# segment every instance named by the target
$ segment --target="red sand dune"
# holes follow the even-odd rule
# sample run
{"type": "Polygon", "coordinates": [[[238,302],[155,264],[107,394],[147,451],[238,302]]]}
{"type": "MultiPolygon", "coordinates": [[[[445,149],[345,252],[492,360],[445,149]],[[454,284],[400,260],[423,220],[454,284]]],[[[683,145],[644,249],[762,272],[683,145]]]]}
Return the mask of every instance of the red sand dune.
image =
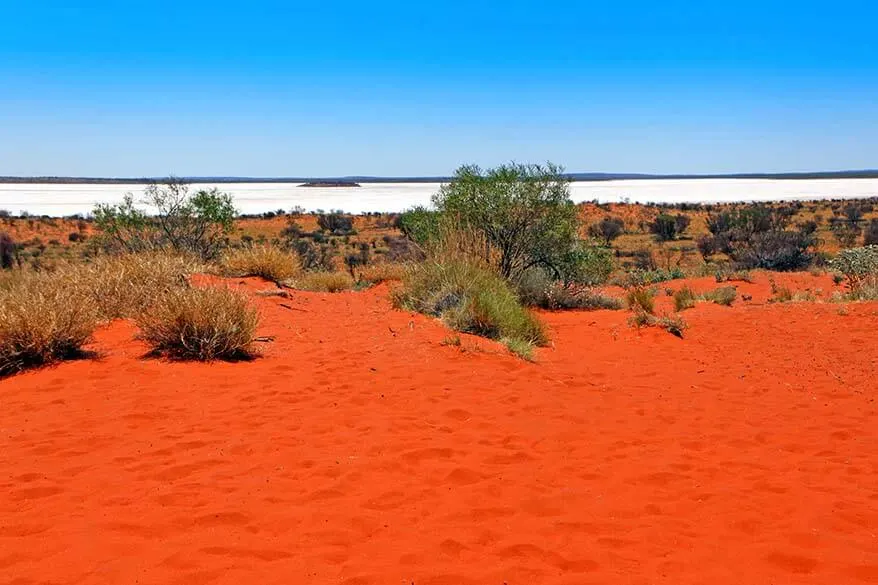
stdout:
{"type": "MultiPolygon", "coordinates": [[[[385,289],[334,295],[295,293],[291,299],[259,298],[266,335],[274,335],[262,358],[250,363],[184,364],[147,359],[130,323],[119,322],[99,332],[94,347],[101,359],[68,363],[0,381],[0,583],[45,583],[390,584],[773,583],[878,583],[878,416],[874,383],[878,361],[878,304],[852,304],[845,315],[833,304],[766,305],[767,283],[737,285],[755,299],[731,308],[702,304],[684,314],[691,327],[682,341],[660,330],[631,330],[623,312],[545,314],[555,345],[537,352],[537,365],[516,360],[495,343],[464,336],[462,348],[441,345],[448,332],[436,321],[390,309],[385,289]]],[[[248,280],[249,291],[268,287],[248,280]]]]}

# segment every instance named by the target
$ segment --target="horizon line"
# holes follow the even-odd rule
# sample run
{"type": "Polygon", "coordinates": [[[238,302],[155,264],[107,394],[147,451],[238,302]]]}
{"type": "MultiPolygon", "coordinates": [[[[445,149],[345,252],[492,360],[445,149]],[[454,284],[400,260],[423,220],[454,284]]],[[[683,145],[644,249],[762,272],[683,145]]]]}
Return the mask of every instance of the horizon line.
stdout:
{"type": "MultiPolygon", "coordinates": [[[[342,181],[364,183],[439,183],[451,181],[453,176],[389,176],[353,175],[322,177],[263,177],[241,176],[179,176],[175,175],[130,177],[87,177],[46,175],[24,176],[0,176],[0,184],[30,183],[133,184],[156,182],[172,177],[191,183],[272,183],[337,182],[342,181]]],[[[601,172],[562,172],[562,176],[574,182],[593,182],[619,180],[674,179],[820,179],[843,178],[878,178],[878,168],[830,171],[811,171],[767,173],[763,172],[719,173],[623,173],[601,172]]]]}

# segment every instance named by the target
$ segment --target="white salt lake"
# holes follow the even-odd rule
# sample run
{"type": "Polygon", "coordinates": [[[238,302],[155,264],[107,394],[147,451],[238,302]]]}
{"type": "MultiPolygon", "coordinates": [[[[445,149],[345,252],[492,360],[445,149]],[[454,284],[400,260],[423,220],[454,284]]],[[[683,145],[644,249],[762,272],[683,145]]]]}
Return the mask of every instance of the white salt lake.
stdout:
{"type": "MultiPolygon", "coordinates": [[[[646,179],[571,183],[571,197],[576,202],[596,200],[603,203],[627,201],[645,203],[722,202],[846,199],[878,196],[878,179],[811,179],[789,180],[753,179],[646,179]]],[[[350,213],[377,212],[399,212],[416,205],[429,205],[431,196],[439,189],[439,183],[364,183],[360,188],[337,188],[301,187],[296,184],[272,183],[227,183],[218,185],[204,184],[193,185],[193,189],[216,187],[233,195],[236,207],[241,213],[253,214],[282,209],[289,210],[297,206],[309,211],[340,209],[350,213]]],[[[89,213],[97,203],[117,203],[129,191],[139,200],[145,185],[67,184],[0,184],[0,209],[16,214],[26,211],[32,215],[64,216],[89,213]]]]}

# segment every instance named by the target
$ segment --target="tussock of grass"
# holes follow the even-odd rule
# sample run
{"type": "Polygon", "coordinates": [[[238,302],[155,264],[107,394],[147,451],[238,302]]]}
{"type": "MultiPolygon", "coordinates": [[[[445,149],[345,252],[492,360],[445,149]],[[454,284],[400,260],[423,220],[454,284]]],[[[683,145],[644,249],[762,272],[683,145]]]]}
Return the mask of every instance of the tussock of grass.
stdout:
{"type": "Polygon", "coordinates": [[[717,283],[737,281],[750,283],[754,283],[754,280],[750,272],[745,270],[737,271],[720,270],[715,273],[715,279],[717,283]]]}
{"type": "Polygon", "coordinates": [[[727,306],[731,306],[734,301],[737,297],[737,290],[732,286],[728,286],[724,287],[721,287],[709,292],[702,294],[701,298],[706,301],[710,301],[716,304],[727,306]]]}
{"type": "Polygon", "coordinates": [[[697,302],[706,301],[725,306],[731,306],[734,301],[737,297],[737,290],[732,286],[721,287],[714,290],[699,294],[695,293],[689,286],[682,286],[674,295],[674,305],[677,312],[688,309],[693,308],[697,302]]]}
{"type": "Polygon", "coordinates": [[[347,272],[306,272],[295,279],[292,283],[294,288],[307,291],[336,293],[352,289],[355,285],[354,279],[347,272]]]}
{"type": "Polygon", "coordinates": [[[794,291],[788,287],[783,285],[778,285],[774,280],[770,281],[772,295],[768,300],[769,303],[805,302],[812,302],[817,300],[816,296],[810,291],[794,291]]]}
{"type": "Polygon", "coordinates": [[[255,245],[234,250],[228,253],[223,259],[223,268],[225,273],[234,276],[254,276],[278,283],[288,280],[298,275],[301,271],[301,265],[298,256],[274,246],[266,245],[255,245]]]}
{"type": "Polygon", "coordinates": [[[224,288],[188,288],[169,291],[158,300],[150,311],[139,316],[136,321],[141,331],[140,337],[150,345],[155,353],[178,359],[188,359],[206,361],[218,359],[234,360],[254,357],[253,344],[259,316],[243,293],[224,288]]]}
{"type": "Polygon", "coordinates": [[[78,356],[91,337],[100,320],[100,312],[94,298],[84,293],[83,289],[72,286],[69,279],[46,273],[19,273],[15,279],[8,280],[0,291],[0,376],[5,376],[31,367],[35,367],[78,356]]]}
{"type": "Polygon", "coordinates": [[[689,286],[685,285],[673,294],[675,310],[679,312],[680,311],[694,307],[699,297],[695,293],[689,286]]]}
{"type": "Polygon", "coordinates": [[[624,304],[621,299],[606,295],[590,287],[581,285],[565,285],[559,282],[554,282],[547,289],[543,304],[544,308],[556,310],[561,309],[606,310],[618,310],[623,308],[624,304]]]}
{"type": "Polygon", "coordinates": [[[102,319],[131,318],[142,312],[148,311],[156,300],[169,291],[187,287],[189,274],[205,271],[205,266],[195,258],[161,252],[99,257],[88,265],[64,267],[60,272],[64,278],[85,291],[99,308],[102,319]]]}
{"type": "Polygon", "coordinates": [[[628,308],[636,312],[639,311],[650,315],[654,313],[655,295],[655,290],[651,288],[643,286],[636,286],[629,289],[626,295],[626,303],[628,308]]]}
{"type": "Polygon", "coordinates": [[[673,335],[682,338],[685,330],[688,326],[684,319],[678,315],[664,315],[659,317],[645,312],[641,310],[637,310],[629,319],[629,325],[637,328],[646,327],[659,327],[664,329],[673,335]]]}
{"type": "Polygon", "coordinates": [[[449,346],[460,347],[462,344],[461,336],[457,335],[449,335],[444,338],[440,344],[444,346],[449,346]]]}
{"type": "Polygon", "coordinates": [[[658,318],[656,325],[664,329],[673,335],[682,338],[683,336],[683,332],[688,326],[681,316],[677,315],[666,315],[658,318]]]}
{"type": "Polygon", "coordinates": [[[512,339],[506,338],[500,341],[508,348],[510,352],[527,361],[534,361],[533,350],[533,344],[520,339],[512,339]]]}
{"type": "Polygon", "coordinates": [[[504,279],[484,266],[459,259],[440,263],[431,260],[411,267],[405,276],[402,287],[394,292],[394,300],[398,306],[440,318],[453,329],[499,340],[520,349],[524,346],[542,345],[547,342],[547,336],[540,321],[521,305],[516,294],[504,279]]]}
{"type": "Polygon", "coordinates": [[[384,262],[364,266],[357,271],[357,278],[359,282],[375,285],[388,281],[401,281],[405,276],[407,270],[406,265],[401,263],[384,262]]]}

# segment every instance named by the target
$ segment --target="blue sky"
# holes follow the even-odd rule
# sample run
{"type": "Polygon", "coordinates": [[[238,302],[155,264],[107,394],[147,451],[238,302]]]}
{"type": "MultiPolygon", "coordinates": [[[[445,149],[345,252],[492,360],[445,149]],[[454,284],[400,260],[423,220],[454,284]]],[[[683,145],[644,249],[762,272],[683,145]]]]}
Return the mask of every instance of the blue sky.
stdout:
{"type": "Polygon", "coordinates": [[[878,6],[873,2],[638,1],[372,2],[335,1],[223,2],[0,0],[0,174],[97,176],[196,175],[300,176],[449,174],[458,164],[553,160],[572,171],[645,172],[724,172],[820,170],[878,168],[878,6]]]}

